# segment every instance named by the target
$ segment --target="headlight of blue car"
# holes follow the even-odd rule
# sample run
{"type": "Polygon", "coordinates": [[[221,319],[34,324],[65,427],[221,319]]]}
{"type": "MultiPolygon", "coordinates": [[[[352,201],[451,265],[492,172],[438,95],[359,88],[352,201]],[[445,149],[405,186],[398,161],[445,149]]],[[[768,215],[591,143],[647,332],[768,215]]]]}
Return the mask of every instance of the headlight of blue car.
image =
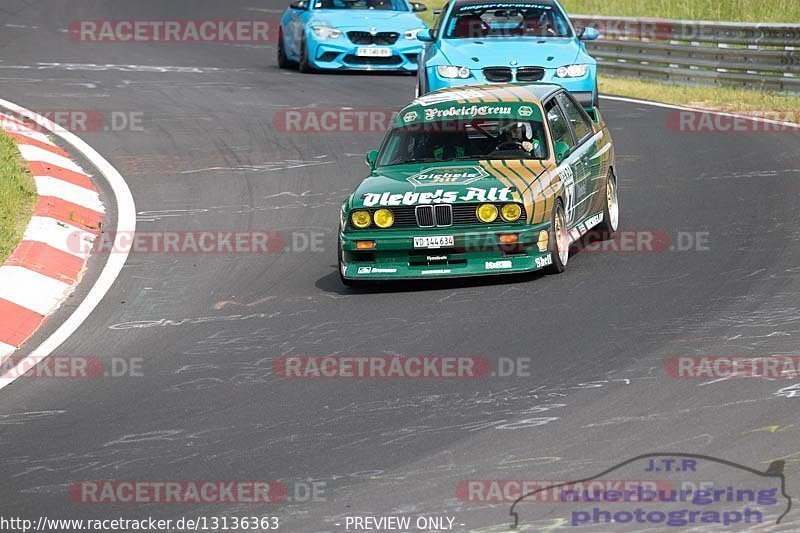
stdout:
{"type": "Polygon", "coordinates": [[[312,29],[314,33],[318,38],[323,39],[334,39],[338,38],[342,36],[342,31],[328,26],[313,26],[312,29]]]}
{"type": "Polygon", "coordinates": [[[461,66],[445,65],[437,66],[437,72],[440,77],[445,78],[456,78],[465,79],[470,77],[470,71],[465,67],[461,66]]]}
{"type": "Polygon", "coordinates": [[[556,71],[556,77],[563,78],[577,78],[585,76],[588,70],[589,65],[585,64],[574,64],[566,66],[559,67],[556,71]]]}

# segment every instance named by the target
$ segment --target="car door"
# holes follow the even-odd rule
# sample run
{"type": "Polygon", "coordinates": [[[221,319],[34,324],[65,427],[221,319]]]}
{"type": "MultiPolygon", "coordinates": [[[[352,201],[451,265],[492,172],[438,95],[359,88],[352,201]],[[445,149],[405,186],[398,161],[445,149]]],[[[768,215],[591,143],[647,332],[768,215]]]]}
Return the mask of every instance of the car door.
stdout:
{"type": "Polygon", "coordinates": [[[567,91],[561,91],[556,97],[569,125],[576,143],[570,158],[574,174],[575,188],[575,222],[579,221],[590,215],[590,211],[593,196],[599,193],[602,183],[599,170],[599,162],[595,156],[598,149],[591,120],[581,107],[567,91]]]}
{"type": "Polygon", "coordinates": [[[578,167],[576,153],[577,144],[567,119],[557,99],[554,97],[544,103],[544,109],[557,164],[556,173],[563,189],[563,197],[564,208],[568,228],[572,227],[576,221],[575,210],[578,203],[576,184],[576,171],[578,167]]]}

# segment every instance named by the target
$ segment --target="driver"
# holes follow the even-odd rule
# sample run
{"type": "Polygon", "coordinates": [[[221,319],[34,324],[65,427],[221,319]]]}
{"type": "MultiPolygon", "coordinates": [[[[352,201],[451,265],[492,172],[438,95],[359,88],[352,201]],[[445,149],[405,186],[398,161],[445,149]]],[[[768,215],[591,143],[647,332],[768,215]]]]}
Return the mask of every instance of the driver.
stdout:
{"type": "Polygon", "coordinates": [[[531,125],[526,122],[511,122],[501,130],[499,138],[499,143],[496,150],[500,150],[521,149],[531,154],[538,144],[533,137],[533,131],[531,125]]]}

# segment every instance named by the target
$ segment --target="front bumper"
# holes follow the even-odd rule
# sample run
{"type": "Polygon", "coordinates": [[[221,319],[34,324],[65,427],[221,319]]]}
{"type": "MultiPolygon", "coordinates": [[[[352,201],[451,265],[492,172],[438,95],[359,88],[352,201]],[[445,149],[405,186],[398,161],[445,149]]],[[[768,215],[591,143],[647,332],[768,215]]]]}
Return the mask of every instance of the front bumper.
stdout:
{"type": "MultiPolygon", "coordinates": [[[[596,96],[596,66],[590,66],[586,74],[579,78],[560,78],[555,75],[556,68],[544,68],[544,77],[536,82],[513,82],[518,84],[539,83],[551,83],[560,85],[572,93],[581,105],[591,106],[596,96]]],[[[465,79],[459,78],[444,78],[439,76],[436,67],[430,67],[426,69],[429,92],[448,87],[491,84],[496,83],[487,80],[482,69],[470,70],[470,77],[465,79]]]]}
{"type": "Polygon", "coordinates": [[[340,267],[344,278],[356,280],[381,280],[443,278],[477,276],[530,272],[542,269],[552,264],[552,257],[547,248],[547,242],[540,240],[542,233],[546,236],[549,223],[531,226],[511,225],[496,226],[489,230],[479,226],[438,228],[429,230],[370,230],[340,233],[340,241],[342,262],[340,267]],[[454,235],[455,244],[454,248],[426,249],[414,249],[413,238],[427,235],[454,235]],[[499,235],[519,234],[519,245],[503,245],[499,243],[499,235]],[[375,250],[357,250],[355,241],[375,241],[375,250]]]}
{"type": "Polygon", "coordinates": [[[407,40],[402,37],[393,45],[379,45],[360,46],[351,42],[345,35],[337,39],[315,40],[309,41],[309,57],[313,67],[317,69],[337,70],[341,69],[375,71],[376,70],[386,70],[416,72],[418,67],[417,62],[422,49],[419,40],[407,40]],[[359,48],[368,48],[387,49],[391,50],[391,55],[384,57],[361,57],[357,55],[359,48]]]}

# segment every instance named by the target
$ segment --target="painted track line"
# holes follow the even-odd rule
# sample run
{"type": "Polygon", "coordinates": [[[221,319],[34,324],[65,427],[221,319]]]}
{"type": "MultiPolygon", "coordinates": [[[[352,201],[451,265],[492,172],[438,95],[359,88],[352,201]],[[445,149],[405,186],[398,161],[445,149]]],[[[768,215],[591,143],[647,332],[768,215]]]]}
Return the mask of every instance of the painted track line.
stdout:
{"type": "Polygon", "coordinates": [[[600,94],[600,98],[613,101],[643,105],[654,107],[669,109],[689,111],[700,113],[706,113],[715,115],[748,120],[761,123],[800,129],[800,124],[799,124],[743,114],[684,106],[637,99],[633,98],[600,94]]]}
{"type": "MultiPolygon", "coordinates": [[[[0,107],[27,118],[60,138],[89,160],[108,182],[114,195],[117,212],[116,238],[136,231],[136,209],[132,194],[122,175],[105,158],[79,137],[32,111],[4,99],[0,99],[0,107]]],[[[27,356],[20,361],[26,364],[35,364],[51,354],[73,334],[80,327],[96,308],[114,284],[128,258],[127,247],[115,242],[115,249],[120,249],[119,253],[108,254],[108,259],[95,283],[83,300],[67,319],[46,339],[27,356]]],[[[5,388],[16,380],[19,376],[8,378],[0,376],[0,389],[5,388]]],[[[53,157],[41,152],[42,157],[49,159],[53,157]]],[[[5,347],[0,346],[0,355],[5,347]]]]}

